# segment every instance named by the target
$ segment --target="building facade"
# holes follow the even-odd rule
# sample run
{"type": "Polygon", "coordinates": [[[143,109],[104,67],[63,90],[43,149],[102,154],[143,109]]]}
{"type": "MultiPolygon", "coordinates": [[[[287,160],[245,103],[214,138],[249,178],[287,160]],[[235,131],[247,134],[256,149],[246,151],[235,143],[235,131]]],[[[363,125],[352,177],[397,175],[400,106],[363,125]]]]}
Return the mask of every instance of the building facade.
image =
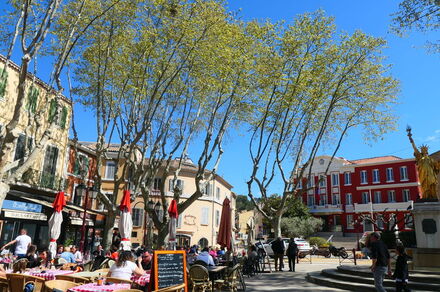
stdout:
{"type": "MultiPolygon", "coordinates": [[[[32,74],[28,74],[26,82],[25,97],[25,103],[21,109],[19,120],[13,131],[16,139],[14,148],[7,160],[11,167],[9,171],[13,171],[26,160],[28,155],[40,140],[50,124],[54,124],[51,130],[51,137],[42,150],[38,152],[36,157],[30,167],[17,182],[10,186],[10,190],[3,204],[0,216],[1,237],[0,245],[15,238],[21,228],[27,229],[29,235],[33,238],[36,245],[41,248],[48,245],[48,231],[47,220],[52,212],[52,202],[57,192],[64,190],[65,170],[68,138],[71,113],[71,102],[63,96],[56,97],[54,89],[32,74]],[[58,111],[58,115],[54,114],[58,111]]],[[[19,66],[10,61],[0,83],[0,128],[4,127],[12,120],[17,100],[17,91],[19,71],[19,66]]],[[[6,60],[0,55],[0,70],[3,70],[6,60]]]]}
{"type": "MultiPolygon", "coordinates": [[[[399,229],[404,230],[413,228],[409,224],[405,224],[405,216],[409,216],[414,202],[419,197],[419,185],[416,167],[414,159],[404,159],[394,156],[386,156],[355,160],[350,161],[339,157],[333,158],[329,167],[331,156],[320,156],[315,158],[311,168],[304,173],[310,173],[310,180],[304,178],[299,186],[305,190],[302,194],[303,201],[309,208],[312,215],[323,219],[324,223],[323,231],[340,231],[347,235],[367,231],[371,231],[375,228],[368,220],[360,220],[360,215],[367,215],[376,219],[378,213],[385,215],[396,214],[399,229]]],[[[379,220],[377,224],[381,227],[386,223],[379,220]]]]}

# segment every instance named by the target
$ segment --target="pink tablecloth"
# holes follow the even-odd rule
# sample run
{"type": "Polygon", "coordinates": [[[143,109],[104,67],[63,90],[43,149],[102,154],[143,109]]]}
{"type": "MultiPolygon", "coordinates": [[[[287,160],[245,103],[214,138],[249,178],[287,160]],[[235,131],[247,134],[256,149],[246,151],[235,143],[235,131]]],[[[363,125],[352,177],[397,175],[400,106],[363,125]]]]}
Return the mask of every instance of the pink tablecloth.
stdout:
{"type": "Polygon", "coordinates": [[[26,272],[30,275],[40,277],[45,279],[46,280],[53,280],[55,279],[57,275],[61,275],[72,274],[74,273],[74,271],[68,270],[47,270],[43,273],[40,271],[32,271],[26,272]]]}
{"type": "Polygon", "coordinates": [[[69,289],[68,291],[73,292],[111,292],[116,290],[125,289],[130,289],[130,284],[125,283],[121,283],[108,285],[98,285],[95,283],[89,283],[83,285],[77,286],[69,289]]]}
{"type": "Polygon", "coordinates": [[[131,280],[137,284],[141,286],[145,286],[149,283],[150,279],[150,274],[144,274],[146,275],[138,276],[132,276],[131,280]]]}

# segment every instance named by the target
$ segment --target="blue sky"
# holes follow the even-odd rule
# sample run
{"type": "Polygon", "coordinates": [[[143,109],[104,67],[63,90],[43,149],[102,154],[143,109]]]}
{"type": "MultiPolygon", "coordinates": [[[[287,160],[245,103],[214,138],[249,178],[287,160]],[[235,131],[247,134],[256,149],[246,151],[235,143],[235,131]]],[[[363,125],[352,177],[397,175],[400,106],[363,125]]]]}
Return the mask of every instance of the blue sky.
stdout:
{"type": "MultiPolygon", "coordinates": [[[[388,41],[388,47],[383,53],[388,57],[386,63],[393,65],[391,74],[401,82],[401,91],[398,97],[399,104],[395,107],[395,112],[398,119],[398,127],[397,131],[384,136],[382,140],[372,145],[366,145],[362,139],[360,131],[352,131],[343,142],[340,150],[337,155],[350,159],[354,159],[386,155],[395,155],[404,158],[412,157],[411,147],[406,136],[405,128],[408,124],[412,126],[415,140],[417,144],[429,144],[431,153],[440,149],[440,124],[438,118],[440,104],[438,84],[440,84],[439,64],[440,56],[429,54],[423,47],[426,41],[440,39],[438,33],[426,33],[411,32],[406,38],[401,38],[389,32],[392,17],[391,14],[397,11],[399,1],[387,0],[373,0],[367,1],[347,0],[230,0],[229,9],[235,11],[242,8],[238,15],[244,20],[259,19],[269,19],[275,21],[284,20],[289,24],[297,14],[323,9],[329,15],[334,16],[338,30],[351,33],[355,30],[359,29],[371,35],[384,38],[388,41]]],[[[245,132],[234,132],[229,134],[224,146],[225,153],[222,159],[218,173],[234,186],[234,191],[239,194],[247,194],[246,182],[250,174],[250,167],[248,150],[248,140],[245,132]]],[[[95,118],[76,104],[75,109],[75,121],[80,140],[89,141],[96,141],[95,118]]],[[[40,59],[38,76],[47,81],[47,76],[50,68],[44,68],[40,59]]],[[[198,157],[197,148],[189,152],[192,158],[198,157]]],[[[277,192],[279,186],[276,181],[271,191],[277,192]]],[[[0,8],[5,8],[3,3],[0,8]]]]}

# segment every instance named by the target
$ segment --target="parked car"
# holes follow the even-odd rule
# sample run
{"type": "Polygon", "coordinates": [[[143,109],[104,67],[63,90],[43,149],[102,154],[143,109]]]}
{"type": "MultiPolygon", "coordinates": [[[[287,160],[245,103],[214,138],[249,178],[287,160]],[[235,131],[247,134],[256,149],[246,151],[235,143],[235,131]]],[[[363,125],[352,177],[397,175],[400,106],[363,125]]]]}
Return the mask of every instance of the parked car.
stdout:
{"type": "MultiPolygon", "coordinates": [[[[266,240],[266,242],[261,242],[259,241],[255,243],[259,253],[264,253],[264,251],[266,252],[268,256],[272,257],[274,254],[272,248],[272,244],[275,239],[271,238],[266,240]]],[[[297,245],[300,252],[303,251],[308,251],[311,249],[309,243],[305,240],[301,238],[294,238],[295,242],[297,245]]],[[[290,241],[290,238],[282,238],[286,251],[290,241]]]]}

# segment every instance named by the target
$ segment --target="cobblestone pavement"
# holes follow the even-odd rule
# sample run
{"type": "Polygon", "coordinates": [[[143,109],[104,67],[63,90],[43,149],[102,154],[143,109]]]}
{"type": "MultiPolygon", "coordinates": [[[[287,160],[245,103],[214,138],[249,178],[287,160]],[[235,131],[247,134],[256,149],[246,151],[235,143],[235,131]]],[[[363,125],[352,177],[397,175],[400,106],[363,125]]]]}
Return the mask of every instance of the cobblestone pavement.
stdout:
{"type": "MultiPolygon", "coordinates": [[[[246,291],[249,292],[260,291],[258,292],[271,291],[269,292],[282,291],[296,292],[303,291],[347,291],[344,290],[319,286],[312,283],[307,282],[305,278],[308,272],[316,271],[320,271],[323,269],[335,268],[339,265],[339,261],[336,259],[316,258],[312,258],[312,263],[302,261],[296,265],[296,272],[289,272],[288,269],[287,262],[285,262],[285,267],[283,272],[262,273],[253,277],[249,277],[245,276],[246,285],[247,287],[246,291]]],[[[368,260],[362,260],[359,264],[368,265],[372,262],[368,260]]],[[[351,263],[342,263],[346,265],[351,263]]]]}

